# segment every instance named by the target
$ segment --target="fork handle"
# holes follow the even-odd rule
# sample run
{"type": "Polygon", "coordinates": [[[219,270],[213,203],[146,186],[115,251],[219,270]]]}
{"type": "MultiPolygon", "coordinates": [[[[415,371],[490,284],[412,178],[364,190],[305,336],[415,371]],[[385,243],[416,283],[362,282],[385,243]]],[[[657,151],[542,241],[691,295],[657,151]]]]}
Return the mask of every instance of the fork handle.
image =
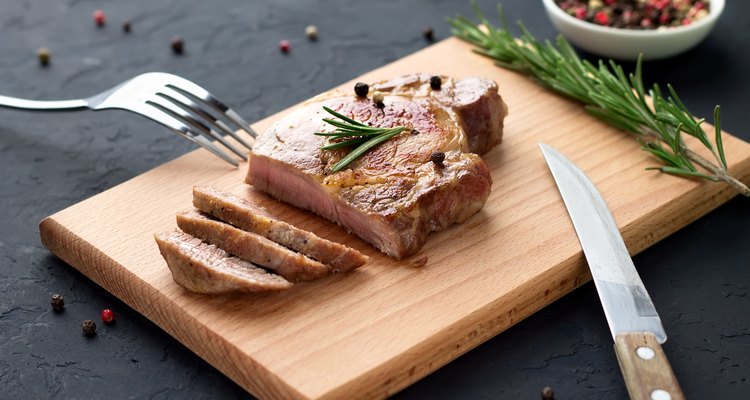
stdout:
{"type": "Polygon", "coordinates": [[[71,111],[84,109],[88,108],[88,102],[82,99],[72,100],[50,101],[39,101],[16,98],[0,95],[0,107],[4,107],[16,109],[43,111],[71,111]]]}

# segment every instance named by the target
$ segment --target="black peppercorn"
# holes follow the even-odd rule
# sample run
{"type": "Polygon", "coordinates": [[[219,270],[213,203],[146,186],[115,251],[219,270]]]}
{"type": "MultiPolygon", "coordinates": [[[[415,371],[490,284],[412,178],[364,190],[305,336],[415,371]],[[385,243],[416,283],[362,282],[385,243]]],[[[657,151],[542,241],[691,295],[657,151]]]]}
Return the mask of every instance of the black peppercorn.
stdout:
{"type": "Polygon", "coordinates": [[[172,50],[174,54],[183,54],[184,50],[184,40],[179,37],[175,37],[171,39],[170,43],[172,50]]]}
{"type": "Polygon", "coordinates": [[[96,333],[96,324],[91,320],[84,320],[82,325],[82,329],[85,336],[90,337],[94,336],[96,333]]]}
{"type": "Polygon", "coordinates": [[[541,399],[544,400],[554,400],[554,393],[553,389],[549,387],[544,387],[541,393],[541,399]]]}
{"type": "Polygon", "coordinates": [[[433,27],[426,27],[422,30],[422,34],[424,38],[424,39],[430,42],[434,41],[434,32],[432,28],[433,27]]]}
{"type": "Polygon", "coordinates": [[[440,76],[432,76],[430,79],[430,87],[434,90],[440,90],[441,88],[442,80],[440,76]]]}
{"type": "Polygon", "coordinates": [[[445,159],[445,153],[441,152],[433,152],[431,155],[431,160],[435,165],[439,167],[443,167],[444,165],[443,163],[445,159]]]}
{"type": "Polygon", "coordinates": [[[60,312],[64,310],[64,299],[62,295],[59,294],[55,294],[51,296],[51,303],[52,307],[55,312],[60,312]]]}
{"type": "Polygon", "coordinates": [[[130,33],[131,31],[131,22],[129,21],[124,21],[122,25],[123,32],[126,33],[130,33]]]}
{"type": "Polygon", "coordinates": [[[369,92],[369,85],[365,83],[359,82],[355,84],[354,90],[356,95],[360,97],[367,97],[367,96],[369,92]]]}
{"type": "Polygon", "coordinates": [[[412,129],[411,134],[414,135],[418,135],[420,132],[416,129],[412,129]]]}

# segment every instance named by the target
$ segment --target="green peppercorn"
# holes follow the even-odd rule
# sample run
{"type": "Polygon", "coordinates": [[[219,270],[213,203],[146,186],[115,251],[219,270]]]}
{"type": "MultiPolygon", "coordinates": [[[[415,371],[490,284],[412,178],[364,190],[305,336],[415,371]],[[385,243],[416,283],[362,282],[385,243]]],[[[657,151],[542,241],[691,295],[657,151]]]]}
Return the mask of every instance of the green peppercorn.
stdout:
{"type": "Polygon", "coordinates": [[[438,167],[444,167],[445,153],[441,152],[433,152],[431,155],[431,161],[438,167]]]}
{"type": "Polygon", "coordinates": [[[50,51],[46,48],[42,47],[37,50],[37,56],[41,66],[48,66],[50,62],[51,56],[51,55],[50,51]]]}
{"type": "Polygon", "coordinates": [[[52,307],[55,312],[60,312],[64,310],[64,299],[62,295],[58,294],[53,294],[51,297],[51,303],[52,307]]]}
{"type": "Polygon", "coordinates": [[[367,97],[367,96],[369,92],[369,85],[365,83],[359,82],[355,84],[354,90],[356,95],[360,97],[367,97]]]}
{"type": "Polygon", "coordinates": [[[305,30],[305,34],[309,40],[313,41],[317,40],[318,36],[318,28],[314,25],[308,25],[305,30]]]}
{"type": "Polygon", "coordinates": [[[384,107],[384,95],[383,93],[379,91],[375,91],[372,96],[373,101],[376,105],[377,106],[381,108],[384,107]]]}
{"type": "Polygon", "coordinates": [[[550,387],[544,387],[541,393],[541,396],[542,400],[554,400],[554,392],[552,388],[550,387]]]}
{"type": "Polygon", "coordinates": [[[442,80],[440,76],[432,76],[430,79],[430,87],[434,90],[441,90],[442,80]]]}

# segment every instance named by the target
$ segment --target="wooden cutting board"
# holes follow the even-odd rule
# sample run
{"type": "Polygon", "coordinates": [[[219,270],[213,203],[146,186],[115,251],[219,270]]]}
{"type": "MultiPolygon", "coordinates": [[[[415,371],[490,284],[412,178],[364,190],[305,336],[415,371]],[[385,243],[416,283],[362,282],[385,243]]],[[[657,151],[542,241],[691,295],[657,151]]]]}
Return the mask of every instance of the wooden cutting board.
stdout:
{"type": "MultiPolygon", "coordinates": [[[[370,82],[412,72],[432,72],[458,77],[483,76],[495,79],[510,110],[503,143],[484,156],[493,173],[493,190],[483,210],[465,223],[433,235],[419,255],[399,262],[382,255],[335,225],[310,214],[276,202],[243,183],[246,165],[233,169],[204,150],[197,150],[42,220],[40,227],[42,241],[51,251],[140,312],[256,396],[264,398],[324,398],[383,397],[394,393],[504,330],[590,279],[575,233],[536,143],[544,142],[557,148],[588,172],[611,207],[631,253],[637,253],[728,200],[735,193],[725,185],[681,179],[643,169],[656,163],[630,136],[606,126],[586,114],[579,105],[544,90],[525,77],[494,66],[492,62],[472,53],[468,45],[451,38],[356,79],[370,82]],[[237,295],[214,297],[189,293],[174,283],[151,235],[175,227],[175,213],[191,207],[191,186],[208,183],[263,204],[282,218],[322,236],[353,246],[371,256],[371,263],[357,271],[294,287],[285,293],[270,295],[237,295]]],[[[750,173],[750,145],[727,134],[724,144],[732,173],[746,181],[750,173]]],[[[260,132],[290,110],[285,110],[253,125],[260,132]]]]}

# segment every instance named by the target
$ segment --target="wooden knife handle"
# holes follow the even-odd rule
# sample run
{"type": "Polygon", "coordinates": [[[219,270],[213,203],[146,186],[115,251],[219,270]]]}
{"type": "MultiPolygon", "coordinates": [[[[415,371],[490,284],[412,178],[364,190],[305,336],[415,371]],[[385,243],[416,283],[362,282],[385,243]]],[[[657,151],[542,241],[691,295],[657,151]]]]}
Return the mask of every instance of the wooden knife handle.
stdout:
{"type": "Polygon", "coordinates": [[[631,399],[636,400],[684,400],[684,395],[669,363],[663,351],[654,334],[649,332],[633,332],[618,334],[615,339],[615,349],[621,370],[631,399]]]}

